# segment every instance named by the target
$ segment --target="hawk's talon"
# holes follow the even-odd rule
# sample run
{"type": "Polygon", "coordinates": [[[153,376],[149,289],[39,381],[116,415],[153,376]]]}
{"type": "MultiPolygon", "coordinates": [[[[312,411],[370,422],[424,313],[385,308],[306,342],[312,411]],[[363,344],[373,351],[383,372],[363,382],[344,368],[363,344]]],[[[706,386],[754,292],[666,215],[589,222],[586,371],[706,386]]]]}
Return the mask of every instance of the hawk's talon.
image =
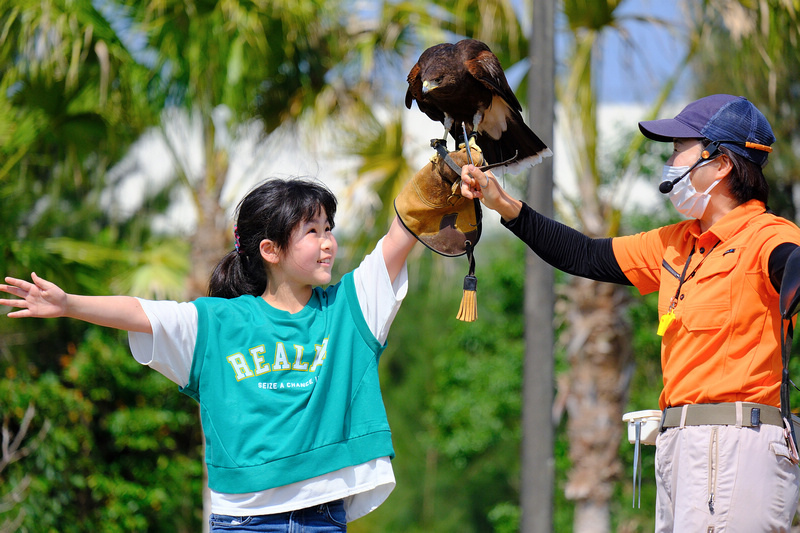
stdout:
{"type": "Polygon", "coordinates": [[[445,138],[443,139],[435,138],[430,140],[430,145],[432,148],[437,149],[438,147],[443,145],[446,150],[447,146],[447,139],[445,138]]]}
{"type": "Polygon", "coordinates": [[[482,149],[478,146],[476,139],[476,134],[473,132],[474,133],[469,136],[469,144],[470,148],[480,153],[482,153],[482,149]]]}

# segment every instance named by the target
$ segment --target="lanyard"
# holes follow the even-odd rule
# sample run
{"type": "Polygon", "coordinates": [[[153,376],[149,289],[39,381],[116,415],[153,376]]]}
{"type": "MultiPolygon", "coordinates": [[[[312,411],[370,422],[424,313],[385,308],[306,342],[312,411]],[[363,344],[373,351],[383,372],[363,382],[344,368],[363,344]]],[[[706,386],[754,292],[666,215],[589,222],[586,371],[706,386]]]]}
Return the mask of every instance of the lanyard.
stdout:
{"type": "Polygon", "coordinates": [[[721,242],[719,239],[712,247],[707,254],[703,256],[701,260],[687,277],[688,268],[691,262],[692,257],[695,252],[695,247],[693,246],[684,266],[675,295],[671,299],[668,312],[660,318],[657,333],[659,336],[663,336],[669,326],[675,319],[675,315],[674,310],[678,304],[679,300],[680,292],[684,283],[693,277],[705,260],[721,242]]]}

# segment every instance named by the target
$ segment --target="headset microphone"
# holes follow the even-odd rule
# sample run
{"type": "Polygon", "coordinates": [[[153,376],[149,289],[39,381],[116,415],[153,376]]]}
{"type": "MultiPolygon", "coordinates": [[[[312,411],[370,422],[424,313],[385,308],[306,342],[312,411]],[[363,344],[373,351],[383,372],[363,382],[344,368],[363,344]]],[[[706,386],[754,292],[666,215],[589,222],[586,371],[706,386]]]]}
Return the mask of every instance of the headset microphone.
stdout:
{"type": "Polygon", "coordinates": [[[661,182],[659,186],[659,190],[662,194],[666,194],[670,193],[676,183],[677,183],[687,175],[692,169],[683,174],[677,178],[671,181],[665,181],[661,182]]]}

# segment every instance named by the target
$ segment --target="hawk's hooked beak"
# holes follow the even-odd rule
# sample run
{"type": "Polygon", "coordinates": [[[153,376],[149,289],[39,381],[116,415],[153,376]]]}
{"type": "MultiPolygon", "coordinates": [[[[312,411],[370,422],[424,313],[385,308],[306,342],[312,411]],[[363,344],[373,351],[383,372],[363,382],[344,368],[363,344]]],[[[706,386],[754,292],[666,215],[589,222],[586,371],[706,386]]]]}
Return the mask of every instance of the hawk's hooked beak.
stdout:
{"type": "Polygon", "coordinates": [[[438,87],[438,85],[427,80],[424,80],[422,86],[422,90],[423,94],[426,94],[432,90],[438,87]]]}

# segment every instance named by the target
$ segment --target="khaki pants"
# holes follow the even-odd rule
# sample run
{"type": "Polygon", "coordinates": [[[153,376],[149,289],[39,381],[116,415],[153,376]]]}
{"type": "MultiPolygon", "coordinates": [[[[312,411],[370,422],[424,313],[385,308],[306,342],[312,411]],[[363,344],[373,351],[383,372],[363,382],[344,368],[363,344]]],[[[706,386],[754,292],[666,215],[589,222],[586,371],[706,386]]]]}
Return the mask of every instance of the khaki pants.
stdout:
{"type": "Polygon", "coordinates": [[[656,479],[657,483],[656,532],[731,533],[788,532],[797,507],[800,494],[800,469],[790,461],[789,454],[782,428],[764,424],[757,428],[706,425],[669,428],[659,435],[656,442],[656,479]]]}

